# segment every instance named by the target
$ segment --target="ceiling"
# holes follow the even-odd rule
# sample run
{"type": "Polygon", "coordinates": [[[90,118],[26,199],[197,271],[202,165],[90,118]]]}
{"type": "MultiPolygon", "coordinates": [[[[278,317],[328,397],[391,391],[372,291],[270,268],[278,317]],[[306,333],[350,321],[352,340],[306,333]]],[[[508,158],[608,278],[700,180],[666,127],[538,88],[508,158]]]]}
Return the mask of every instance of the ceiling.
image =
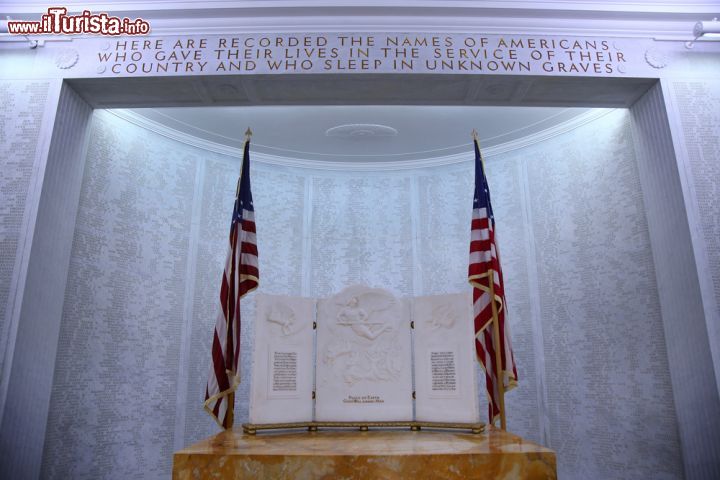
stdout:
{"type": "Polygon", "coordinates": [[[437,158],[471,151],[471,130],[477,129],[483,147],[490,147],[514,141],[567,123],[592,110],[584,108],[528,107],[400,106],[252,106],[248,107],[191,107],[136,109],[127,111],[132,117],[161,130],[170,129],[175,137],[200,146],[205,145],[241,148],[246,128],[250,126],[254,133],[252,141],[254,151],[275,156],[317,161],[340,162],[388,162],[437,158]]]}

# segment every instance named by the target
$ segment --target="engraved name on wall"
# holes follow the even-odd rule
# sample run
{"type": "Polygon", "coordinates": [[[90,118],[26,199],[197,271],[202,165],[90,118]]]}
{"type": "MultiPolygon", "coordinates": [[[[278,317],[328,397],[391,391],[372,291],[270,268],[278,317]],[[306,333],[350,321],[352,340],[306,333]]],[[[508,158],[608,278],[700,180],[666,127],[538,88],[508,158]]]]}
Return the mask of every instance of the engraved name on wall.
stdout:
{"type": "Polygon", "coordinates": [[[695,201],[710,268],[716,307],[715,318],[720,318],[720,106],[720,87],[716,81],[705,81],[699,80],[690,82],[684,81],[673,81],[673,91],[679,111],[689,163],[695,201]]]}
{"type": "Polygon", "coordinates": [[[16,267],[21,230],[31,178],[36,159],[43,115],[48,94],[49,83],[44,81],[18,81],[0,81],[0,172],[0,382],[1,384],[7,345],[10,334],[10,319],[9,302],[10,290],[14,275],[18,274],[16,267]]]}
{"type": "Polygon", "coordinates": [[[531,231],[536,245],[539,299],[541,311],[551,448],[558,452],[558,476],[569,478],[683,478],[683,471],[659,299],[638,171],[627,111],[615,110],[595,122],[550,140],[544,146],[525,148],[526,157],[528,200],[531,211],[531,231]],[[646,447],[649,440],[655,453],[648,455],[646,447]]]}
{"type": "Polygon", "coordinates": [[[43,463],[43,478],[100,478],[165,477],[171,468],[178,385],[178,371],[185,291],[185,278],[197,155],[178,144],[116,119],[111,114],[95,115],[84,175],[72,249],[51,399],[43,463]]]}

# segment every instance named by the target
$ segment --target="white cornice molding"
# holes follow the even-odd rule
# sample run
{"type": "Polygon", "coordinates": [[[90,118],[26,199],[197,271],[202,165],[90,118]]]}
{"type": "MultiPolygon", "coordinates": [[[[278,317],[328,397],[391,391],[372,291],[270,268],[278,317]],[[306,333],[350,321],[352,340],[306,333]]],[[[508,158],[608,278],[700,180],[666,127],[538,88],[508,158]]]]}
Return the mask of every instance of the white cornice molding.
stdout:
{"type": "MultiPolygon", "coordinates": [[[[253,152],[253,161],[269,165],[324,171],[341,171],[384,172],[439,167],[466,162],[472,159],[472,146],[469,142],[467,152],[434,158],[383,162],[385,161],[370,162],[309,160],[305,159],[278,156],[260,152],[253,152]]],[[[203,150],[238,158],[242,157],[243,153],[242,149],[226,145],[189,135],[149,119],[130,110],[116,109],[112,110],[97,110],[96,115],[112,115],[152,132],[172,140],[203,150]]],[[[483,149],[483,155],[489,159],[495,156],[547,141],[557,136],[562,135],[601,118],[615,109],[593,109],[566,121],[544,130],[521,138],[483,149]]]]}
{"type": "Polygon", "coordinates": [[[552,36],[634,38],[649,38],[659,40],[687,41],[692,39],[692,30],[696,20],[679,22],[646,22],[615,20],[591,20],[571,22],[565,19],[539,19],[513,18],[503,19],[476,17],[447,17],[442,19],[427,17],[410,18],[404,17],[306,17],[300,22],[296,17],[288,18],[258,18],[238,20],[232,18],[210,19],[200,19],[190,22],[183,20],[167,20],[151,21],[152,35],[194,35],[211,34],[226,35],[250,33],[314,33],[323,32],[340,33],[397,33],[401,32],[427,34],[459,33],[552,36]]]}
{"type": "MultiPolygon", "coordinates": [[[[380,12],[392,9],[403,9],[410,14],[414,11],[431,9],[484,11],[495,10],[510,12],[523,11],[554,12],[598,12],[686,14],[698,14],[718,12],[718,3],[713,0],[685,2],[681,1],[641,1],[599,0],[593,1],[571,0],[538,1],[528,0],[507,0],[503,1],[479,0],[299,0],[214,0],[203,2],[168,0],[141,1],[137,0],[88,2],[80,0],[66,0],[61,4],[72,10],[88,9],[92,11],[121,12],[171,11],[176,12],[227,10],[263,12],[282,11],[290,9],[298,11],[316,9],[330,9],[351,11],[361,9],[373,9],[380,12]]],[[[49,3],[43,2],[16,0],[6,0],[2,8],[4,12],[36,14],[46,11],[49,3]]]]}

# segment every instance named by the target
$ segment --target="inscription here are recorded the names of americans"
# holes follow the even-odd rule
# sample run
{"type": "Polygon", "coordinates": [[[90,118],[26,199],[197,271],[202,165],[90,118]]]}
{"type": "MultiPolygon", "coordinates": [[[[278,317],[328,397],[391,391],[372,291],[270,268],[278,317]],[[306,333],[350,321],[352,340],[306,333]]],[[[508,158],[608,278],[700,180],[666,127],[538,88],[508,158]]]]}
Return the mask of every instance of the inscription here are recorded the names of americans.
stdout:
{"type": "Polygon", "coordinates": [[[245,73],[250,74],[295,73],[386,73],[393,72],[414,73],[484,73],[503,74],[624,76],[644,66],[641,62],[632,62],[630,51],[615,40],[571,37],[467,34],[400,34],[394,33],[314,34],[251,34],[236,36],[149,37],[134,39],[98,40],[93,76],[124,76],[245,73]]]}

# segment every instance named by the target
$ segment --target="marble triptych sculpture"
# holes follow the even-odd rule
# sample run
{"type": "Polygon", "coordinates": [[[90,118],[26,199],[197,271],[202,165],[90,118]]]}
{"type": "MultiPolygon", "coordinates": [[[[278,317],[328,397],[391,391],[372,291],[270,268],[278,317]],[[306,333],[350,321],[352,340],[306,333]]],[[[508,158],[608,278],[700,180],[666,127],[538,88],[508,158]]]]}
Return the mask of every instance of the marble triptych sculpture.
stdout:
{"type": "Polygon", "coordinates": [[[250,423],[335,422],[422,421],[427,422],[479,422],[474,352],[471,297],[469,293],[398,299],[386,290],[352,285],[331,298],[318,299],[258,294],[250,410],[250,423]]]}

